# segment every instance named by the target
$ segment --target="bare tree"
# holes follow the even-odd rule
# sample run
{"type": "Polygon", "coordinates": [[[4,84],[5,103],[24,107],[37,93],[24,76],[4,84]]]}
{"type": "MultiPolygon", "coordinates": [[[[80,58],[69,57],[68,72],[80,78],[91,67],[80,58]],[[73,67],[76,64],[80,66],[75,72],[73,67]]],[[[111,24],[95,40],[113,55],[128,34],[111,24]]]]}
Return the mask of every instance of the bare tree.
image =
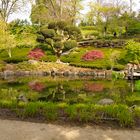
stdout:
{"type": "Polygon", "coordinates": [[[10,15],[16,12],[22,8],[23,4],[27,3],[25,2],[30,2],[26,0],[0,0],[0,17],[1,17],[3,21],[7,22],[9,18],[10,15]]]}

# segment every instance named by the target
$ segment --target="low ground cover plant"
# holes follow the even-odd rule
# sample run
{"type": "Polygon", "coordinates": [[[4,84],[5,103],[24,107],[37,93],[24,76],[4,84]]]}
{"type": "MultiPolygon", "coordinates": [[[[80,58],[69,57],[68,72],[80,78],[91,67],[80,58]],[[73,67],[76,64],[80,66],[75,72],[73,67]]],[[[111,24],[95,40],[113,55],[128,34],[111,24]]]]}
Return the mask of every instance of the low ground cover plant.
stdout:
{"type": "Polygon", "coordinates": [[[98,50],[92,50],[94,51],[90,51],[83,55],[82,58],[82,59],[86,61],[90,61],[99,59],[103,59],[104,57],[104,55],[102,51],[98,50]]]}
{"type": "Polygon", "coordinates": [[[28,55],[29,60],[30,59],[39,60],[45,56],[45,53],[42,49],[36,48],[32,50],[31,50],[28,55]]]}

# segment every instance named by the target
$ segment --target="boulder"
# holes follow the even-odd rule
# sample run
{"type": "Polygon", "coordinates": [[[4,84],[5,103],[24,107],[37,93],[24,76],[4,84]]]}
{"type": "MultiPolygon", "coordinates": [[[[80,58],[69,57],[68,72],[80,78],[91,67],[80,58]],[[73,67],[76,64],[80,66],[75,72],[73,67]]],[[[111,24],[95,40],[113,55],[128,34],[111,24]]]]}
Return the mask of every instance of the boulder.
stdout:
{"type": "Polygon", "coordinates": [[[5,72],[4,70],[4,76],[13,76],[15,73],[14,72],[10,70],[6,70],[5,72]]]}
{"type": "Polygon", "coordinates": [[[32,65],[37,64],[38,64],[38,61],[36,60],[29,60],[29,62],[28,60],[29,64],[34,64],[32,65]]]}

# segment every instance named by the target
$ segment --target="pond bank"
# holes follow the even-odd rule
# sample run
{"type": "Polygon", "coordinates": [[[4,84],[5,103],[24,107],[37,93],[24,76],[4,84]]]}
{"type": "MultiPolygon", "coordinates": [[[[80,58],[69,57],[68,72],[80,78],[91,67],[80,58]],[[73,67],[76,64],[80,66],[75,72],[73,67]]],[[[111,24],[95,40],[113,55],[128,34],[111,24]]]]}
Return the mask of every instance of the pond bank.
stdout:
{"type": "MultiPolygon", "coordinates": [[[[0,76],[2,77],[9,76],[43,76],[49,76],[47,75],[56,76],[90,76],[99,77],[104,78],[111,77],[113,72],[110,70],[102,70],[86,68],[80,68],[72,66],[70,66],[67,64],[62,63],[62,64],[57,63],[53,63],[47,62],[49,63],[41,62],[35,63],[23,62],[25,63],[17,64],[7,64],[2,72],[0,72],[0,76]]],[[[122,75],[120,76],[125,77],[125,71],[119,71],[115,73],[122,75]]]]}

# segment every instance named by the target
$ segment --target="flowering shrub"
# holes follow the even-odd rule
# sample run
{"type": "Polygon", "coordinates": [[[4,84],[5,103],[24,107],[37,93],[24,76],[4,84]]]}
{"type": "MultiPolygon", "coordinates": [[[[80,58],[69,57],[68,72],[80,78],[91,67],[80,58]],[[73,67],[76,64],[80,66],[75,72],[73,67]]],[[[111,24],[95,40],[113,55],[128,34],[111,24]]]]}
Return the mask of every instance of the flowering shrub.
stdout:
{"type": "Polygon", "coordinates": [[[103,91],[104,87],[104,85],[99,83],[86,83],[85,86],[85,90],[91,92],[98,92],[103,91]]]}
{"type": "Polygon", "coordinates": [[[31,82],[29,83],[29,87],[33,90],[39,92],[43,91],[45,88],[44,84],[36,81],[31,82]]]}
{"type": "Polygon", "coordinates": [[[31,59],[40,60],[43,56],[44,58],[45,54],[43,50],[38,48],[31,50],[28,55],[28,58],[31,59]]]}
{"type": "Polygon", "coordinates": [[[98,50],[94,50],[89,52],[88,52],[82,56],[82,59],[86,61],[89,61],[98,59],[102,59],[104,56],[103,52],[98,50]]]}

